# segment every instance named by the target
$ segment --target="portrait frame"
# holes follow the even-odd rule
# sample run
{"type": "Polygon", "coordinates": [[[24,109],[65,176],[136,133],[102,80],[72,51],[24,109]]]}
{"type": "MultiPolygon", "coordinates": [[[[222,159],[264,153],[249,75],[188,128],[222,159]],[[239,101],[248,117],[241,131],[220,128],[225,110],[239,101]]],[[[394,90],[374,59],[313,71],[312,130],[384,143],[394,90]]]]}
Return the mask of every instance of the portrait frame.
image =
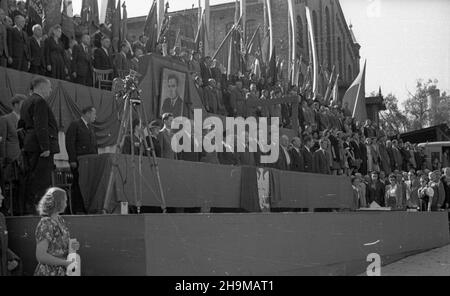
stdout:
{"type": "Polygon", "coordinates": [[[165,113],[172,113],[174,117],[183,116],[184,112],[185,98],[186,95],[187,73],[167,68],[162,69],[161,77],[160,98],[159,111],[161,116],[165,113]],[[175,80],[177,85],[176,91],[176,95],[175,104],[171,104],[172,91],[169,87],[169,83],[172,86],[175,80]]]}

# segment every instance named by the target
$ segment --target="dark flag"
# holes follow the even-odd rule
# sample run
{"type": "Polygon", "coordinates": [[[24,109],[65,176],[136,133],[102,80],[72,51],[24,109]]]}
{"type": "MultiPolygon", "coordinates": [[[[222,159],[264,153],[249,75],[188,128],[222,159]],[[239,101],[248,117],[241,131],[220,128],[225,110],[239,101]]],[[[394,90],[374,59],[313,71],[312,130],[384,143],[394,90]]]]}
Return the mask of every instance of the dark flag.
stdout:
{"type": "Polygon", "coordinates": [[[277,81],[278,72],[277,67],[276,54],[275,49],[275,45],[273,48],[272,55],[269,62],[268,69],[267,77],[271,85],[275,85],[277,81]]]}
{"type": "Polygon", "coordinates": [[[146,51],[147,53],[151,52],[155,52],[157,44],[158,29],[157,20],[157,5],[156,0],[154,0],[148,15],[146,21],[144,28],[144,36],[148,37],[149,38],[146,45],[146,51]]]}
{"type": "Polygon", "coordinates": [[[125,1],[122,5],[123,10],[122,17],[122,30],[121,35],[124,41],[125,39],[126,41],[128,34],[128,24],[127,9],[125,1]]]}
{"type": "Polygon", "coordinates": [[[158,36],[158,43],[162,44],[163,42],[164,44],[164,38],[167,37],[168,31],[169,33],[170,22],[170,18],[168,14],[169,3],[167,1],[164,14],[164,18],[162,22],[160,30],[158,36]]]}
{"type": "Polygon", "coordinates": [[[121,27],[121,9],[120,0],[119,1],[115,10],[114,11],[113,15],[111,28],[112,32],[112,45],[115,53],[116,52],[120,52],[121,34],[120,35],[121,27]]]}
{"type": "Polygon", "coordinates": [[[247,54],[252,55],[260,60],[262,52],[260,36],[259,32],[260,28],[260,26],[259,25],[251,38],[247,47],[247,54]]]}
{"type": "Polygon", "coordinates": [[[87,28],[87,33],[94,32],[98,30],[99,26],[99,13],[98,4],[97,0],[83,0],[82,2],[81,17],[82,26],[86,28],[87,28]]]}
{"type": "Polygon", "coordinates": [[[105,24],[111,31],[112,29],[111,27],[113,22],[114,17],[114,13],[116,9],[115,0],[108,0],[106,12],[105,17],[105,24]]]}
{"type": "Polygon", "coordinates": [[[205,57],[206,52],[205,51],[205,47],[207,35],[207,27],[206,23],[205,14],[203,13],[197,33],[196,38],[195,36],[196,51],[200,53],[202,57],[205,57]]]}
{"type": "Polygon", "coordinates": [[[43,19],[42,21],[44,34],[48,33],[50,28],[58,24],[61,24],[62,17],[61,11],[62,5],[61,1],[49,0],[42,0],[43,6],[43,19]]]}
{"type": "Polygon", "coordinates": [[[233,31],[231,35],[230,44],[229,42],[228,61],[227,74],[229,79],[232,76],[238,76],[244,74],[244,65],[245,65],[241,51],[241,34],[237,26],[233,31]]]}
{"type": "MultiPolygon", "coordinates": [[[[27,3],[27,7],[28,15],[31,25],[32,26],[36,24],[38,24],[42,25],[43,11],[44,11],[42,1],[40,0],[28,0],[27,3]]],[[[2,1],[6,2],[6,0],[2,1]]]]}
{"type": "Polygon", "coordinates": [[[268,65],[270,60],[270,33],[269,29],[267,29],[262,43],[261,50],[261,58],[263,65],[268,65]]]}

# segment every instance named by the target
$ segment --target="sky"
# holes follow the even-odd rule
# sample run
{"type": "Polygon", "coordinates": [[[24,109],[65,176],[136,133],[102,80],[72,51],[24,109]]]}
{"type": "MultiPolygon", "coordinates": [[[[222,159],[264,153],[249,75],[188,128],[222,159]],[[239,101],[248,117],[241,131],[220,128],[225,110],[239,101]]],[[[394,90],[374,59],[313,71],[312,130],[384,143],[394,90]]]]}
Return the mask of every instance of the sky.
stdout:
{"type": "MultiPolygon", "coordinates": [[[[339,0],[348,24],[352,23],[354,34],[361,47],[361,64],[367,59],[366,88],[366,94],[377,91],[380,85],[384,94],[393,93],[401,102],[408,98],[408,91],[414,92],[417,79],[435,79],[439,81],[438,86],[441,90],[450,93],[450,0],[339,0]]],[[[127,5],[128,15],[131,17],[147,15],[153,0],[128,0],[127,5]]],[[[169,0],[170,11],[181,10],[198,6],[198,0],[169,0]]],[[[73,0],[74,12],[79,13],[82,0],[73,0]]],[[[234,1],[226,0],[210,0],[211,5],[234,1]]]]}

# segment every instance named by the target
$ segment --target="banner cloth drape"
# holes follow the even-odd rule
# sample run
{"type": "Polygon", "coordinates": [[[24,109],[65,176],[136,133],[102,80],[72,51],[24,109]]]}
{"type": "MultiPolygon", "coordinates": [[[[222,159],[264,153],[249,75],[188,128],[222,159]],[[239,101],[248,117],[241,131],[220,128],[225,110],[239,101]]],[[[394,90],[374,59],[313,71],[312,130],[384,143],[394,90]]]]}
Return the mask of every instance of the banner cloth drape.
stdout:
{"type": "MultiPolygon", "coordinates": [[[[166,201],[168,207],[175,207],[242,208],[251,212],[262,212],[258,206],[258,191],[256,167],[242,167],[218,165],[194,162],[158,159],[159,168],[166,201]]],[[[136,205],[135,196],[142,201],[142,206],[161,206],[155,172],[148,159],[144,159],[142,163],[142,178],[139,177],[138,167],[139,161],[136,155],[137,195],[134,194],[132,156],[106,154],[98,156],[85,156],[80,158],[80,186],[84,199],[86,207],[90,213],[102,210],[106,192],[109,173],[113,167],[117,170],[113,194],[108,210],[120,210],[120,201],[127,201],[131,205],[136,205]],[[117,163],[113,166],[113,157],[117,157],[117,163]],[[139,192],[142,187],[142,196],[139,192]]],[[[332,176],[280,171],[268,168],[271,174],[270,187],[270,208],[329,208],[352,209],[352,187],[349,179],[341,176],[332,176]]]]}

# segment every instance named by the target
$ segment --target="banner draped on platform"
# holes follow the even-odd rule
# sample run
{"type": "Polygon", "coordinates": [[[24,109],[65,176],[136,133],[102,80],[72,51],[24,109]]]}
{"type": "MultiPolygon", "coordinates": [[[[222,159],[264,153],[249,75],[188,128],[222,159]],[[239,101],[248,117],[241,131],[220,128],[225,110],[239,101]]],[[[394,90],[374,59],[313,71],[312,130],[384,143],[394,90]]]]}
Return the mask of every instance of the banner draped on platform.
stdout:
{"type": "MultiPolygon", "coordinates": [[[[97,120],[94,125],[99,146],[104,147],[114,145],[117,137],[119,121],[118,120],[118,111],[120,108],[116,102],[112,93],[107,91],[87,87],[69,82],[50,79],[53,91],[48,101],[54,113],[59,126],[60,131],[66,132],[71,122],[79,118],[81,114],[81,110],[88,106],[94,106],[97,111],[97,120]]],[[[0,115],[11,112],[10,100],[13,95],[18,94],[28,95],[30,83],[33,77],[31,74],[0,67],[0,115]]]]}
{"type": "MultiPolygon", "coordinates": [[[[339,176],[334,176],[300,173],[265,168],[228,166],[185,161],[179,161],[164,159],[158,159],[161,179],[166,201],[168,207],[191,208],[240,208],[250,212],[266,212],[271,209],[304,208],[353,209],[353,194],[350,179],[339,176]]],[[[107,208],[111,212],[120,210],[120,202],[126,201],[131,205],[136,205],[138,200],[144,206],[160,207],[161,203],[154,168],[145,157],[142,163],[142,179],[137,169],[138,157],[135,158],[136,166],[137,195],[134,194],[132,155],[117,155],[117,161],[113,161],[114,155],[110,154],[106,154],[99,156],[85,156],[80,158],[80,185],[86,208],[91,213],[102,211],[105,198],[110,169],[117,169],[113,193],[107,208]]]]}

